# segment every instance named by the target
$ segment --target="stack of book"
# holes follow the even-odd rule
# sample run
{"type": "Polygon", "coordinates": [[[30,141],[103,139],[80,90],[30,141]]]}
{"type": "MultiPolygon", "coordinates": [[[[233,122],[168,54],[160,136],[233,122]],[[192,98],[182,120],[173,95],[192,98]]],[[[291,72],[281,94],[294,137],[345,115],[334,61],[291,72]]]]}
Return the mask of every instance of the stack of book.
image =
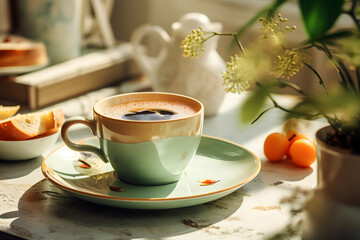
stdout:
{"type": "Polygon", "coordinates": [[[0,77],[0,101],[10,102],[26,106],[30,109],[36,109],[77,96],[96,89],[116,83],[141,74],[133,60],[131,43],[120,43],[113,47],[105,49],[94,51],[77,58],[32,72],[20,75],[0,77]]]}

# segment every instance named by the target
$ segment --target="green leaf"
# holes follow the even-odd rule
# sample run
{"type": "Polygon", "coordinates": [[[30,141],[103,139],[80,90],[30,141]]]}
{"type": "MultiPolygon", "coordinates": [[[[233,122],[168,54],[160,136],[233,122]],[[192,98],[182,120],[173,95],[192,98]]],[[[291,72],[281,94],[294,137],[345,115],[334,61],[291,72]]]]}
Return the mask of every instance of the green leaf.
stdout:
{"type": "Polygon", "coordinates": [[[266,101],[267,96],[268,92],[267,93],[267,88],[258,87],[252,92],[250,94],[244,102],[241,109],[241,121],[244,122],[248,123],[252,121],[258,116],[266,101]]]}
{"type": "Polygon", "coordinates": [[[309,96],[304,98],[296,105],[291,109],[291,112],[287,113],[286,119],[295,118],[302,118],[312,120],[321,117],[325,117],[330,124],[336,127],[340,126],[355,129],[360,129],[360,97],[358,94],[343,90],[344,89],[333,89],[327,94],[321,94],[314,96],[309,96]]]}
{"type": "Polygon", "coordinates": [[[333,25],[341,13],[343,4],[345,0],[299,0],[299,1],[304,27],[310,39],[314,39],[319,37],[329,30],[333,25]]]}

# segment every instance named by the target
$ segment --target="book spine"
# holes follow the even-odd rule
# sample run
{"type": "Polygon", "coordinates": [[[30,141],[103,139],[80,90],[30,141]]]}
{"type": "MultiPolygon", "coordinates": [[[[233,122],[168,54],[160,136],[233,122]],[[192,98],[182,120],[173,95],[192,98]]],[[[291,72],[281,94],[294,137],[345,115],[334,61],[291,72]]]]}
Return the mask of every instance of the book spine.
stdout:
{"type": "Polygon", "coordinates": [[[33,89],[32,90],[30,85],[24,84],[20,84],[15,81],[15,77],[11,76],[7,77],[0,77],[0,99],[12,102],[15,102],[24,105],[28,105],[31,101],[34,105],[34,103],[30,97],[30,96],[34,94],[32,93],[33,89]]]}

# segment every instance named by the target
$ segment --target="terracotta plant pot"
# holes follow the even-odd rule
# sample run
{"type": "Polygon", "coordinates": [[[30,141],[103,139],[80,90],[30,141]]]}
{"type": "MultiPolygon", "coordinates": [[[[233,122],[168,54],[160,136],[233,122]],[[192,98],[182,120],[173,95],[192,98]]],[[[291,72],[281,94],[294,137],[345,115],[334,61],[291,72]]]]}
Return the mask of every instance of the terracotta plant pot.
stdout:
{"type": "Polygon", "coordinates": [[[318,181],[318,187],[324,191],[331,198],[343,204],[360,206],[360,155],[350,153],[345,149],[332,146],[325,143],[325,137],[335,132],[330,126],[321,129],[316,133],[317,147],[318,181]]]}

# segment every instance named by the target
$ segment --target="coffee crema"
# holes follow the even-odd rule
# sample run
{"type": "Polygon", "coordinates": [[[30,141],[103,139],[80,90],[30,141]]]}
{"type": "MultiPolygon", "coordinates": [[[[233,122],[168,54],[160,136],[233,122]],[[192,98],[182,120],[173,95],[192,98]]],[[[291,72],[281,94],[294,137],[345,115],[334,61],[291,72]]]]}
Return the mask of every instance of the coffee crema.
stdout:
{"type": "Polygon", "coordinates": [[[108,117],[127,120],[136,121],[156,121],[177,119],[186,117],[192,115],[196,113],[195,109],[190,106],[180,102],[176,102],[161,100],[142,100],[138,101],[127,102],[107,107],[103,109],[103,114],[108,117]]]}

